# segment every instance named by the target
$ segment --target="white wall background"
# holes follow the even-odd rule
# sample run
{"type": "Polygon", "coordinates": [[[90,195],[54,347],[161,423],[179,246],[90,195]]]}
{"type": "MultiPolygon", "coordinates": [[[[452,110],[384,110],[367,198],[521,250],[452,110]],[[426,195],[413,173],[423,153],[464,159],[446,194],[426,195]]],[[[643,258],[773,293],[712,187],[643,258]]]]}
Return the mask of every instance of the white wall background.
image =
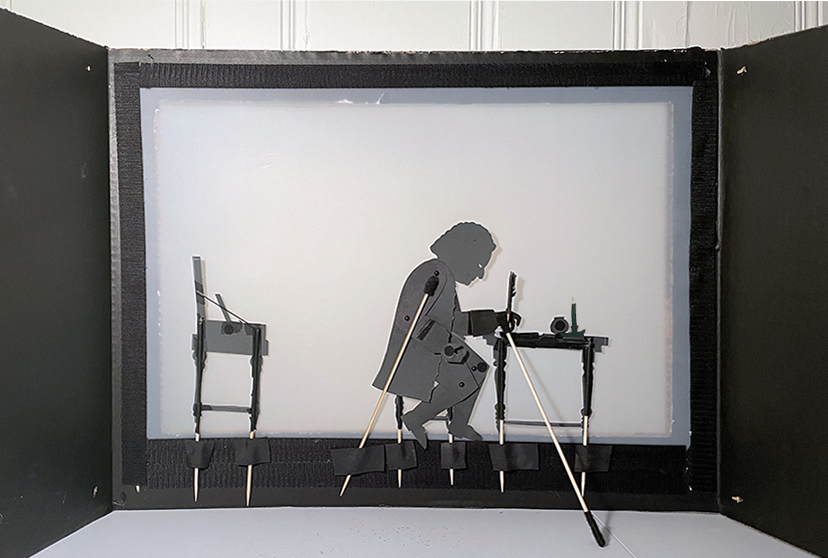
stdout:
{"type": "Polygon", "coordinates": [[[782,2],[690,2],[620,1],[557,2],[496,0],[444,1],[209,0],[0,0],[0,6],[83,38],[112,47],[165,48],[321,50],[507,50],[651,49],[696,46],[715,48],[739,45],[826,24],[826,2],[810,1],[782,2]]]}

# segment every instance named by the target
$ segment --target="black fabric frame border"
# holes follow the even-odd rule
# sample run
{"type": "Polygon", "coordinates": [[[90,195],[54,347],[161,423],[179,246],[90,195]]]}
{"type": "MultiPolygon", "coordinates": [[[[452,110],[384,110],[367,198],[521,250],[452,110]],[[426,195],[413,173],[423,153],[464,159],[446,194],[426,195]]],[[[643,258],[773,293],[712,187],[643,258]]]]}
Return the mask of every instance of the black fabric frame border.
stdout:
{"type": "MultiPolygon", "coordinates": [[[[672,478],[665,484],[616,480],[595,495],[606,508],[716,511],[717,482],[718,376],[718,263],[718,54],[697,49],[676,51],[528,53],[446,53],[416,54],[274,53],[274,62],[249,64],[186,61],[187,53],[175,53],[175,62],[153,62],[153,56],[144,54],[141,62],[116,62],[113,66],[120,216],[121,306],[121,408],[119,428],[121,471],[114,471],[116,503],[127,508],[193,507],[192,500],[181,496],[185,481],[175,441],[146,439],[146,291],[140,101],[140,88],[167,87],[204,88],[361,88],[464,87],[693,86],[691,182],[690,301],[691,447],[661,446],[662,450],[640,450],[639,469],[668,471],[672,478]]],[[[483,481],[464,490],[445,489],[428,478],[408,484],[405,491],[386,487],[386,479],[365,480],[366,493],[354,482],[357,505],[466,505],[497,507],[577,507],[577,502],[561,499],[556,482],[535,480],[505,498],[483,481]]],[[[266,472],[263,464],[259,491],[268,494],[267,505],[355,505],[328,497],[337,491],[325,481],[274,466],[272,474],[266,472]],[[284,474],[294,475],[294,483],[284,484],[284,474]]],[[[332,440],[271,439],[271,454],[288,453],[306,466],[309,448],[331,447],[332,440]]],[[[227,490],[237,482],[224,475],[225,480],[207,481],[223,497],[203,505],[238,506],[227,490]]],[[[317,475],[334,479],[329,458],[317,464],[317,475]]],[[[347,447],[354,440],[336,440],[340,447],[347,447]]],[[[192,58],[204,58],[205,53],[193,54],[192,58]]],[[[217,61],[227,57],[215,52],[217,61]]]]}
{"type": "Polygon", "coordinates": [[[114,471],[115,477],[120,473],[122,483],[133,485],[146,484],[147,433],[146,426],[146,365],[147,361],[146,312],[146,279],[145,266],[146,258],[142,147],[141,136],[139,64],[116,64],[114,70],[115,113],[117,137],[119,214],[120,223],[121,325],[121,403],[120,424],[115,426],[120,432],[120,447],[114,447],[112,451],[121,453],[121,471],[114,471]]]}

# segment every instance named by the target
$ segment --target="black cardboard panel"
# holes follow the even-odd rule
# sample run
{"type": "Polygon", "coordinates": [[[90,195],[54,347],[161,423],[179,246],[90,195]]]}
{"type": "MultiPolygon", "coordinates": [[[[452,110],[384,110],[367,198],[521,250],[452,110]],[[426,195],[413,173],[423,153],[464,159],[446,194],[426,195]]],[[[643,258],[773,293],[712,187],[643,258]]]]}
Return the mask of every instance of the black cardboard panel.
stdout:
{"type": "Polygon", "coordinates": [[[721,382],[721,511],[726,515],[820,555],[828,555],[828,531],[825,526],[828,479],[828,375],[824,369],[828,360],[828,256],[828,71],[828,28],[821,28],[723,52],[722,75],[722,169],[724,198],[722,259],[721,382]]]}
{"type": "Polygon", "coordinates": [[[109,194],[108,190],[107,50],[0,9],[0,288],[3,318],[0,322],[0,543],[0,555],[7,558],[27,557],[111,510],[111,415],[109,194]]]}

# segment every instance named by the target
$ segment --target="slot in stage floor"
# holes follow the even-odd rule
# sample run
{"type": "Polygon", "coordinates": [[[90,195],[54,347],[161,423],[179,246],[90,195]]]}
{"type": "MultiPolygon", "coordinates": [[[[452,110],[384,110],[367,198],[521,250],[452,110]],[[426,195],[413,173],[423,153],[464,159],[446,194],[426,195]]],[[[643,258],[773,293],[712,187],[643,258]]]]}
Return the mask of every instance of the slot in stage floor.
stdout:
{"type": "Polygon", "coordinates": [[[560,510],[381,508],[254,508],[238,509],[115,511],[35,555],[36,558],[177,558],[182,556],[268,558],[342,557],[379,558],[405,557],[452,558],[470,557],[551,558],[689,558],[744,557],[805,558],[813,555],[717,514],[595,511],[596,517],[611,534],[607,548],[597,547],[581,512],[560,510]]]}

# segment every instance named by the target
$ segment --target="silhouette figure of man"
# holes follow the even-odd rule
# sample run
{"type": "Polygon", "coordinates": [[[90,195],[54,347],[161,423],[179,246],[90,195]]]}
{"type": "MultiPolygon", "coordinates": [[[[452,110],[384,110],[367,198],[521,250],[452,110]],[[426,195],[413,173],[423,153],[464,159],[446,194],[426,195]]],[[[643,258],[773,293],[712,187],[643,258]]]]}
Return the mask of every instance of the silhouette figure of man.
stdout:
{"type": "Polygon", "coordinates": [[[453,414],[447,430],[456,437],[477,440],[483,439],[468,423],[489,365],[465,343],[465,336],[490,336],[505,318],[505,313],[486,310],[461,311],[458,303],[455,283],[470,285],[475,279],[482,278],[496,246],[489,231],[479,224],[467,222],[455,225],[433,243],[430,250],[437,257],[421,264],[411,272],[403,287],[397,307],[391,334],[384,359],[372,386],[383,389],[423,295],[424,286],[430,277],[436,276],[439,281],[436,291],[427,301],[389,387],[390,393],[420,400],[415,408],[403,416],[403,422],[423,447],[428,444],[424,424],[446,409],[453,408],[453,414]]]}

